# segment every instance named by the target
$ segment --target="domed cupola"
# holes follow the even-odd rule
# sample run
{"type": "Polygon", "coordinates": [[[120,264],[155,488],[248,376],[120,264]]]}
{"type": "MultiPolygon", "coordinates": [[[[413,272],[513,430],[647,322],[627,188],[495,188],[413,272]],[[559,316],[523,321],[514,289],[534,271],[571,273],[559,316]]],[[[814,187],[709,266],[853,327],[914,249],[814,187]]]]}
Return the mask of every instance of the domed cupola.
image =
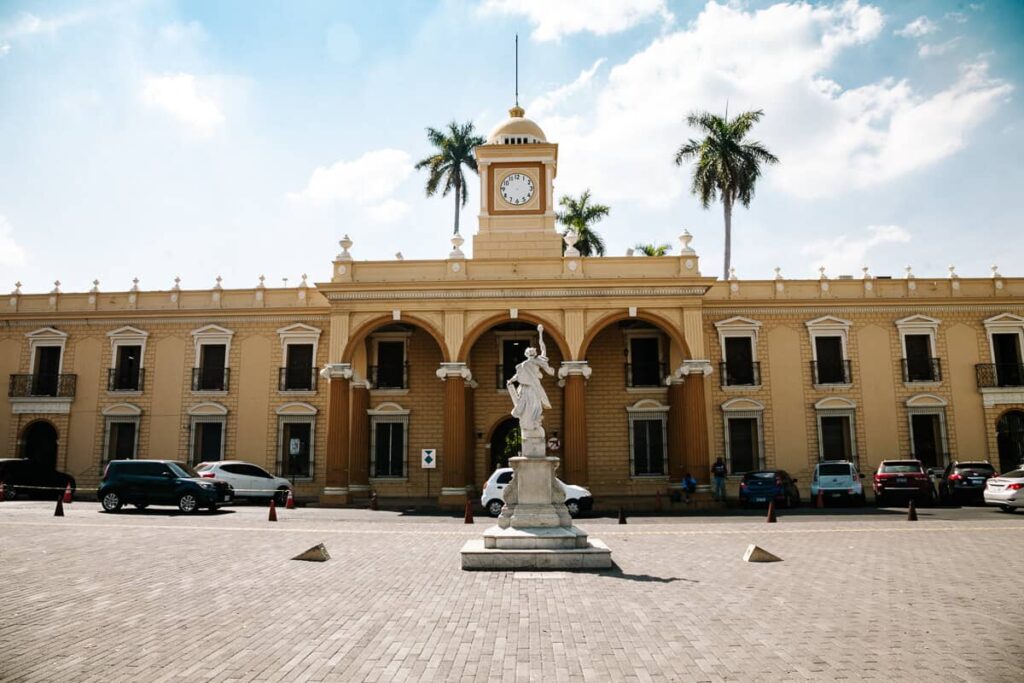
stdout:
{"type": "Polygon", "coordinates": [[[544,132],[533,120],[526,118],[524,109],[517,105],[509,110],[509,118],[498,125],[488,134],[487,145],[545,144],[547,142],[544,132]]]}

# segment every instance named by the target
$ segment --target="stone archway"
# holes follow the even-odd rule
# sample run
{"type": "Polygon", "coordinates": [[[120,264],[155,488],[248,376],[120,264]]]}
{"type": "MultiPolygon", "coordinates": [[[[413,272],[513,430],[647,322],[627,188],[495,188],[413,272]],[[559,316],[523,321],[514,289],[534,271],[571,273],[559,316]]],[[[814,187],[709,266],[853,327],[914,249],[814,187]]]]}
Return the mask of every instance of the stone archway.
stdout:
{"type": "Polygon", "coordinates": [[[23,433],[21,457],[29,459],[48,469],[56,469],[58,448],[58,434],[56,429],[49,421],[39,420],[30,424],[23,433]]]}
{"type": "Polygon", "coordinates": [[[508,417],[496,425],[492,431],[490,443],[490,472],[502,467],[509,467],[509,458],[519,455],[521,451],[521,436],[517,419],[508,417]]]}
{"type": "Polygon", "coordinates": [[[997,437],[999,461],[998,466],[1000,472],[1006,472],[1015,469],[1024,465],[1024,412],[1016,410],[1002,414],[997,423],[997,437]]]}

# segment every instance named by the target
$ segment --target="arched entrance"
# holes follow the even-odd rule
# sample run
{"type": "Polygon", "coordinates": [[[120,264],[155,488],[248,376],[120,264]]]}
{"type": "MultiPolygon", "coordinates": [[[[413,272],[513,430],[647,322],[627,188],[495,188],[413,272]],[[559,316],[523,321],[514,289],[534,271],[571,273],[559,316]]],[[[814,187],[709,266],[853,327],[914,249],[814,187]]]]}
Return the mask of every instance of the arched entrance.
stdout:
{"type": "Polygon", "coordinates": [[[26,428],[23,436],[22,457],[30,459],[43,466],[50,469],[56,469],[57,461],[58,439],[57,431],[53,425],[46,421],[35,421],[26,428]]]}
{"type": "Polygon", "coordinates": [[[517,456],[521,453],[521,435],[517,419],[510,417],[499,424],[493,431],[490,446],[490,454],[491,472],[500,467],[509,467],[509,458],[517,456]]]}
{"type": "Polygon", "coordinates": [[[999,472],[1006,472],[1017,468],[1024,464],[1024,412],[1018,411],[1010,411],[1001,416],[997,424],[997,436],[999,460],[999,472]]]}

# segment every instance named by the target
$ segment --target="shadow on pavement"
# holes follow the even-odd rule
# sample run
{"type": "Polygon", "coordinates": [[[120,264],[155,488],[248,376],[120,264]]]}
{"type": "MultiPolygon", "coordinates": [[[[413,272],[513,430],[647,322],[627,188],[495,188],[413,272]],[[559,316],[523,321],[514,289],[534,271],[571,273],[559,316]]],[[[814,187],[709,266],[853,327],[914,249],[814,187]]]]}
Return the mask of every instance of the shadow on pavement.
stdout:
{"type": "Polygon", "coordinates": [[[186,517],[201,516],[205,517],[227,515],[236,513],[232,509],[219,508],[214,511],[205,510],[200,510],[193,513],[186,513],[182,512],[176,508],[154,508],[148,507],[144,509],[132,508],[127,507],[115,513],[110,513],[101,509],[97,512],[101,514],[115,516],[127,516],[144,517],[148,516],[159,517],[186,517]]]}
{"type": "Polygon", "coordinates": [[[639,582],[654,583],[671,583],[679,581],[690,583],[700,583],[696,580],[677,577],[659,577],[646,574],[630,574],[626,573],[613,561],[611,570],[602,570],[596,573],[602,576],[639,582]]]}

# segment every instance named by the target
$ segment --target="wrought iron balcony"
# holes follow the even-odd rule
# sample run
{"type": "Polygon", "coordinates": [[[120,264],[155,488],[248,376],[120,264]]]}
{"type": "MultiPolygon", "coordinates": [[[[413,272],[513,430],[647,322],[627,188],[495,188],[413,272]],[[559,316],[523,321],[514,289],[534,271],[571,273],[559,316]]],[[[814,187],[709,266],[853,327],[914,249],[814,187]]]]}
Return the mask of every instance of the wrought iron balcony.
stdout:
{"type": "Polygon", "coordinates": [[[318,372],[316,368],[304,367],[281,367],[279,370],[279,390],[283,392],[292,391],[317,391],[318,372]]]}
{"type": "Polygon", "coordinates": [[[976,372],[977,386],[981,388],[1002,387],[1017,387],[1024,386],[1024,365],[1016,363],[992,363],[988,364],[976,364],[976,372]]]}
{"type": "Polygon", "coordinates": [[[8,397],[54,397],[69,398],[75,396],[77,380],[77,374],[11,374],[10,379],[8,397]]]}
{"type": "Polygon", "coordinates": [[[664,379],[668,374],[668,364],[659,362],[649,362],[644,361],[625,364],[626,387],[653,387],[662,386],[664,379]]]}
{"type": "Polygon", "coordinates": [[[108,391],[114,392],[121,391],[142,391],[144,387],[144,368],[135,369],[115,368],[110,368],[108,371],[108,391]]]}
{"type": "Polygon", "coordinates": [[[759,386],[761,383],[760,362],[734,363],[720,362],[720,374],[723,387],[728,386],[759,386]]]}
{"type": "Polygon", "coordinates": [[[852,364],[850,360],[845,360],[837,362],[810,361],[813,384],[817,385],[838,384],[852,384],[852,364]]]}
{"type": "Polygon", "coordinates": [[[369,366],[369,379],[374,389],[408,389],[408,363],[401,364],[369,366]]]}
{"type": "Polygon", "coordinates": [[[941,367],[941,361],[937,358],[918,358],[910,359],[904,358],[902,361],[902,368],[903,380],[905,383],[916,382],[937,382],[942,380],[941,367]]]}
{"type": "Polygon", "coordinates": [[[214,367],[210,368],[199,367],[192,370],[192,391],[227,391],[229,387],[229,368],[214,367]]]}

